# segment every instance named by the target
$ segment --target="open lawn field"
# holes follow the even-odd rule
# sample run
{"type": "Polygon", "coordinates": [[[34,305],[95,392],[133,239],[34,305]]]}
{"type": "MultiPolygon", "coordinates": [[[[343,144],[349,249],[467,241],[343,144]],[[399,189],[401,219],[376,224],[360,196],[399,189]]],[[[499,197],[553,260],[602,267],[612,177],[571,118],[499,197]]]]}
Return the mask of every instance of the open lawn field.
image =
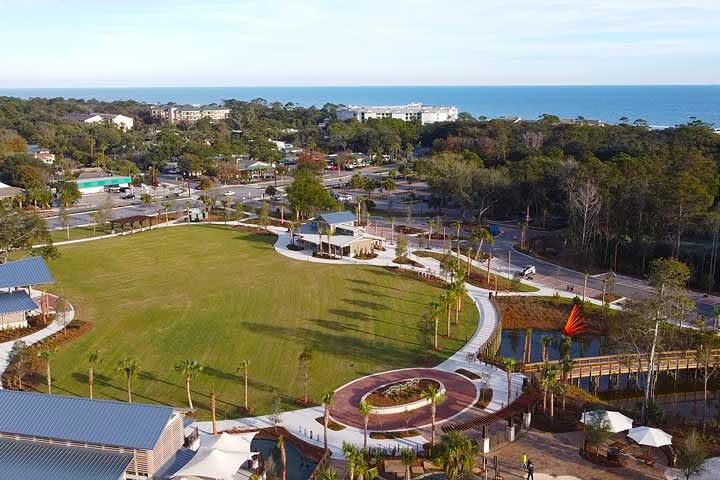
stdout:
{"type": "Polygon", "coordinates": [[[303,394],[297,358],[305,346],[313,348],[309,395],[318,402],[322,393],[360,376],[388,369],[437,363],[459,348],[475,329],[479,314],[470,300],[466,301],[460,324],[453,332],[457,339],[441,339],[441,352],[425,352],[420,343],[417,324],[427,304],[441,294],[439,289],[379,267],[343,265],[323,265],[291,260],[276,253],[272,246],[276,237],[252,235],[217,226],[191,226],[156,230],[135,235],[60,247],[61,257],[49,263],[57,281],[53,288],[76,306],[78,318],[95,323],[92,331],[64,346],[52,357],[53,392],[87,395],[85,354],[99,348],[103,359],[96,372],[96,397],[126,400],[124,380],[115,372],[119,360],[127,355],[138,359],[142,372],[134,382],[134,401],[186,406],[183,378],[172,368],[178,360],[193,359],[205,366],[205,371],[193,382],[194,401],[202,418],[208,418],[209,394],[213,384],[218,396],[218,418],[239,416],[242,403],[242,381],[237,369],[244,358],[250,361],[250,405],[254,414],[270,413],[274,390],[280,394],[285,409],[303,394]]]}

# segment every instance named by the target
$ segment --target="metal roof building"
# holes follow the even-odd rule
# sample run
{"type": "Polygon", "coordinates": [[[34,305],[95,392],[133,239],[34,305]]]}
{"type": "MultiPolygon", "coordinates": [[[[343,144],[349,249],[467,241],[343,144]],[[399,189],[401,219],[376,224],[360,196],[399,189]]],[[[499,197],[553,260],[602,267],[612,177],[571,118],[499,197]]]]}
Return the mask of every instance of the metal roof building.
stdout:
{"type": "MultiPolygon", "coordinates": [[[[59,444],[66,447],[122,453],[130,453],[133,460],[128,470],[149,478],[178,451],[184,440],[182,418],[172,407],[143,404],[134,404],[122,402],[7,390],[0,390],[0,439],[16,441],[34,441],[40,443],[59,444]]],[[[0,479],[6,478],[0,468],[0,479]]],[[[44,478],[58,478],[53,475],[44,478]]]]}
{"type": "Polygon", "coordinates": [[[54,279],[45,262],[42,257],[29,257],[23,259],[0,264],[0,288],[11,288],[47,284],[53,283],[54,279]]]}
{"type": "Polygon", "coordinates": [[[40,307],[36,304],[32,299],[28,293],[24,290],[17,290],[10,292],[0,292],[0,315],[15,312],[25,312],[34,310],[40,307]]]}
{"type": "Polygon", "coordinates": [[[169,407],[145,404],[133,404],[124,402],[104,400],[93,400],[85,398],[6,390],[0,390],[0,433],[45,438],[84,443],[113,446],[135,449],[153,449],[165,427],[174,414],[173,408],[169,407]]]}
{"type": "Polygon", "coordinates": [[[117,453],[91,449],[54,445],[36,442],[0,439],[0,477],[4,480],[115,480],[122,479],[133,458],[132,453],[117,453]]]}
{"type": "Polygon", "coordinates": [[[329,225],[344,224],[355,224],[356,216],[353,212],[349,211],[344,211],[340,212],[336,212],[326,213],[319,215],[319,219],[320,219],[329,225]]]}

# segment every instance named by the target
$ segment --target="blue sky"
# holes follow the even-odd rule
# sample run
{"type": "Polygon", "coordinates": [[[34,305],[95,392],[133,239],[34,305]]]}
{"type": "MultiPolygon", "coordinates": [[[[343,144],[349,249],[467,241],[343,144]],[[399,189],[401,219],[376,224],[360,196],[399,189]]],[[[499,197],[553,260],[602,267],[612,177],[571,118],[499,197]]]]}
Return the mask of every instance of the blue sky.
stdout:
{"type": "Polygon", "coordinates": [[[704,84],[720,82],[720,0],[385,0],[198,0],[194,1],[134,0],[0,0],[0,87],[327,85],[505,85],[586,84],[704,84]]]}

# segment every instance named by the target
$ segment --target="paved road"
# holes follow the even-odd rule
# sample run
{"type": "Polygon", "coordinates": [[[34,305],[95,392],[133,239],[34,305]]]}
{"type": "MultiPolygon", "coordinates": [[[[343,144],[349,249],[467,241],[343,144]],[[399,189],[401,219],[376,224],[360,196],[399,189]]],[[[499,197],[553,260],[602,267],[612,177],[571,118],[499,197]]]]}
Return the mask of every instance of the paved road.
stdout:
{"type": "MultiPolygon", "coordinates": [[[[502,224],[503,233],[495,239],[495,243],[493,247],[493,268],[514,276],[526,265],[531,264],[535,266],[537,274],[534,280],[548,287],[564,291],[569,285],[578,296],[582,296],[584,280],[584,274],[580,272],[560,266],[514,250],[513,246],[517,244],[520,237],[520,231],[519,226],[490,221],[490,223],[502,224]],[[508,252],[510,252],[510,262],[508,265],[508,252]]],[[[656,294],[656,290],[645,280],[623,275],[616,275],[614,293],[620,296],[635,299],[642,299],[656,294]]],[[[698,313],[706,316],[706,326],[712,327],[713,308],[720,306],[720,297],[706,295],[696,292],[690,292],[690,296],[696,303],[698,313]]],[[[605,273],[588,277],[588,285],[587,295],[594,298],[601,298],[605,273]]],[[[371,221],[385,232],[389,237],[390,225],[386,217],[372,216],[371,221]]],[[[412,224],[420,228],[426,229],[428,217],[413,217],[412,224]]],[[[442,247],[442,240],[433,240],[432,245],[438,247],[442,247]]],[[[404,219],[399,221],[401,223],[405,223],[404,219]]]]}

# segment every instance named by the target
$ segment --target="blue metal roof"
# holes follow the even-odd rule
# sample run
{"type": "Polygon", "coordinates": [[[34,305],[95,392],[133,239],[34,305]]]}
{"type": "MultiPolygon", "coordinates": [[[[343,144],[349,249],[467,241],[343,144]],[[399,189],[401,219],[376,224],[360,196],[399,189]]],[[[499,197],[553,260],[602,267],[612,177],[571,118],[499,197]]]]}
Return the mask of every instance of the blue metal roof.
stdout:
{"type": "Polygon", "coordinates": [[[32,300],[28,293],[24,290],[16,290],[18,291],[6,292],[0,292],[0,314],[3,314],[17,312],[25,312],[37,309],[40,307],[32,300]]]}
{"type": "Polygon", "coordinates": [[[327,223],[331,225],[335,224],[348,223],[352,223],[357,219],[354,213],[350,211],[339,212],[325,213],[320,215],[320,218],[327,223]]]}
{"type": "Polygon", "coordinates": [[[0,439],[0,479],[9,480],[120,480],[133,458],[133,454],[111,452],[94,449],[53,445],[36,442],[0,439]]]}
{"type": "Polygon", "coordinates": [[[172,407],[144,404],[133,404],[124,402],[103,400],[93,400],[85,398],[6,390],[0,390],[0,432],[25,436],[46,438],[101,445],[150,450],[154,448],[163,431],[173,414],[172,407]]]}
{"type": "Polygon", "coordinates": [[[45,262],[42,257],[29,257],[23,259],[0,264],[0,288],[7,288],[37,285],[53,283],[54,279],[45,262]]]}

